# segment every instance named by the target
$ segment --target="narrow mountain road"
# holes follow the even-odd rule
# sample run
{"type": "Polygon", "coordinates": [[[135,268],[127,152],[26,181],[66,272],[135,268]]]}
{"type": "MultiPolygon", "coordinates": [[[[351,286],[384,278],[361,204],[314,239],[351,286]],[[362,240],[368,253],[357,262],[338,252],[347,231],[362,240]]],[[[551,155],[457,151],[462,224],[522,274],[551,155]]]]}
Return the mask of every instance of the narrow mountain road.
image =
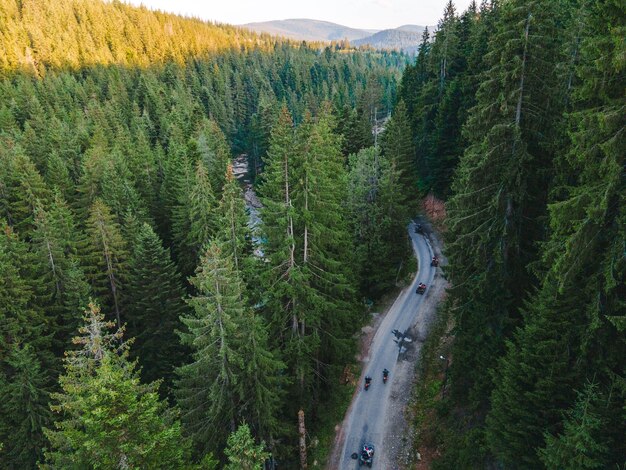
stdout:
{"type": "Polygon", "coordinates": [[[407,400],[398,400],[399,394],[406,398],[410,393],[415,362],[405,363],[401,361],[406,348],[415,350],[415,344],[422,341],[428,325],[434,316],[435,306],[445,287],[445,281],[442,276],[436,274],[438,268],[429,266],[434,252],[428,237],[415,233],[415,223],[409,226],[409,233],[419,269],[411,284],[402,291],[381,322],[375,334],[367,355],[363,360],[363,371],[358,388],[344,420],[335,444],[335,449],[327,466],[329,470],[343,470],[359,468],[359,462],[350,457],[354,452],[358,453],[364,444],[372,444],[375,448],[373,467],[386,470],[395,469],[400,446],[397,442],[398,427],[404,427],[403,412],[405,406],[398,406],[398,401],[405,404],[407,400]],[[415,294],[418,282],[424,282],[428,287],[424,295],[415,294]],[[369,390],[364,390],[364,378],[367,374],[373,378],[369,390]],[[382,372],[385,367],[390,371],[389,380],[385,385],[382,380],[382,372]],[[409,335],[405,343],[397,343],[405,334],[409,335]],[[425,324],[424,328],[417,327],[421,321],[425,324]]]}

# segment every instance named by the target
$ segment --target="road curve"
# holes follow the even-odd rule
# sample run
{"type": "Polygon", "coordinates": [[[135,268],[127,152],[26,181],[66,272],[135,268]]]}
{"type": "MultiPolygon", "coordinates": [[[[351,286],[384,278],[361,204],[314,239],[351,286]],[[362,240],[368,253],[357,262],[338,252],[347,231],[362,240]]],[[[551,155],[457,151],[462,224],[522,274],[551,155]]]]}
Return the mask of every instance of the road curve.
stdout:
{"type": "Polygon", "coordinates": [[[375,335],[367,357],[363,359],[364,365],[358,389],[343,421],[343,444],[339,462],[329,462],[329,468],[344,470],[359,468],[358,461],[351,458],[353,452],[358,452],[365,443],[375,445],[374,468],[384,468],[379,465],[389,462],[383,444],[385,420],[398,359],[399,347],[391,330],[405,332],[420,319],[423,299],[427,296],[435,275],[436,268],[430,266],[433,250],[426,236],[415,233],[415,224],[411,223],[408,227],[414,253],[418,260],[419,269],[411,284],[400,293],[382,321],[375,335]],[[415,293],[418,282],[424,282],[428,287],[424,296],[415,293]],[[372,383],[368,391],[363,390],[364,378],[367,374],[372,377],[372,383]],[[385,367],[390,371],[388,383],[384,384],[382,380],[382,372],[385,367]]]}

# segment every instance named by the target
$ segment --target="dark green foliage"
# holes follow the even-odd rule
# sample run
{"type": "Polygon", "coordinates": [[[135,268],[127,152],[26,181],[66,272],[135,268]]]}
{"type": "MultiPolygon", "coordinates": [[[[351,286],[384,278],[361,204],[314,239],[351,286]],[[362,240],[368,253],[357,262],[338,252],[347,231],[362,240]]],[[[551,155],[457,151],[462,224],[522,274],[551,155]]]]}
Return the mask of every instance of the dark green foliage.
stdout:
{"type": "Polygon", "coordinates": [[[319,381],[334,370],[321,364],[335,365],[349,356],[350,337],[346,335],[357,321],[354,310],[353,250],[342,203],[346,196],[345,174],[338,136],[332,132],[333,124],[327,110],[323,110],[316,120],[307,118],[297,129],[293,128],[290,114],[284,107],[277,124],[273,130],[260,192],[264,206],[261,213],[263,235],[269,242],[263,247],[270,268],[264,272],[265,302],[273,333],[285,357],[294,386],[293,394],[299,398],[292,406],[312,407],[319,398],[311,392],[320,390],[319,381]]]}
{"type": "Polygon", "coordinates": [[[40,205],[35,212],[34,228],[31,239],[31,249],[34,255],[39,282],[37,288],[41,303],[45,306],[54,328],[55,340],[55,351],[59,356],[68,347],[72,334],[76,331],[80,319],[76,313],[87,304],[89,293],[89,286],[79,265],[78,244],[76,240],[79,235],[71,212],[62,198],[56,195],[47,211],[40,205]]]}
{"type": "MultiPolygon", "coordinates": [[[[624,136],[625,118],[623,36],[626,10],[615,2],[593,1],[507,1],[482,4],[479,17],[472,20],[472,8],[461,19],[459,34],[469,37],[462,51],[468,68],[481,73],[460,75],[457,83],[449,85],[451,105],[437,126],[464,124],[464,142],[437,137],[439,148],[461,144],[467,145],[455,171],[451,197],[447,205],[449,276],[452,283],[449,311],[457,317],[450,375],[453,392],[440,413],[454,432],[445,438],[446,454],[437,468],[621,468],[624,463],[624,380],[623,358],[626,354],[624,289],[626,272],[623,253],[625,235],[624,136]],[[465,117],[451,109],[463,110],[467,91],[477,87],[476,104],[465,117]],[[478,39],[489,37],[488,46],[478,39]]],[[[420,58],[403,83],[415,85],[420,58]]],[[[410,104],[409,109],[419,109],[421,93],[410,104]]],[[[439,156],[454,154],[443,149],[439,156]]],[[[439,112],[446,103],[445,93],[439,112]]]]}
{"type": "MultiPolygon", "coordinates": [[[[383,154],[390,162],[392,167],[398,172],[399,176],[400,189],[405,199],[415,200],[417,195],[417,181],[414,148],[410,137],[411,132],[406,107],[403,101],[400,101],[394,111],[392,116],[387,123],[385,129],[381,144],[383,154]]],[[[399,201],[400,204],[405,201],[399,201]]]]}
{"type": "Polygon", "coordinates": [[[253,266],[251,238],[252,234],[248,222],[248,217],[241,187],[233,174],[232,165],[228,164],[222,193],[222,197],[219,203],[218,212],[221,217],[216,237],[223,242],[225,252],[232,257],[234,268],[248,285],[253,275],[253,266]]]}
{"type": "Polygon", "coordinates": [[[81,345],[81,349],[69,352],[65,360],[65,374],[60,377],[61,392],[53,394],[54,404],[51,409],[61,416],[54,429],[46,429],[46,435],[50,441],[51,449],[45,452],[47,464],[42,468],[114,468],[118,467],[139,468],[181,468],[185,462],[188,446],[182,436],[180,423],[172,420],[164,402],[160,401],[154,384],[144,385],[140,382],[134,363],[128,360],[128,345],[121,343],[122,329],[110,335],[108,329],[114,325],[105,321],[97,306],[91,303],[85,317],[85,325],[79,330],[82,335],[74,340],[75,344],[81,345]]]}
{"type": "Polygon", "coordinates": [[[46,445],[42,429],[51,422],[51,414],[48,406],[50,385],[48,375],[42,370],[40,362],[30,346],[15,346],[2,361],[3,366],[0,372],[0,441],[4,444],[1,451],[3,468],[14,469],[34,469],[43,456],[43,449],[46,445]]]}
{"type": "Polygon", "coordinates": [[[417,173],[421,190],[432,190],[441,197],[449,195],[453,172],[466,144],[462,136],[461,130],[467,119],[469,110],[475,103],[475,94],[481,79],[486,76],[487,67],[483,62],[489,39],[494,33],[493,19],[497,11],[496,2],[483,2],[479,10],[473,2],[459,18],[453,5],[450,1],[445,8],[444,14],[431,43],[429,31],[425,30],[415,63],[407,68],[403,75],[399,96],[406,104],[416,150],[417,173]]]}
{"type": "Polygon", "coordinates": [[[374,144],[374,138],[372,134],[372,127],[368,118],[362,108],[351,109],[349,106],[344,106],[338,117],[338,121],[337,132],[343,136],[342,145],[342,152],[346,157],[351,154],[356,154],[359,150],[369,147],[374,144]]]}
{"type": "MultiPolygon", "coordinates": [[[[345,163],[326,101],[351,116],[349,135],[354,148],[372,144],[371,120],[388,114],[395,99],[397,78],[407,59],[402,54],[327,48],[320,55],[318,45],[299,44],[117,3],[76,0],[25,2],[10,0],[0,4],[0,216],[3,222],[0,237],[0,368],[4,378],[18,377],[33,384],[32,398],[7,388],[11,410],[2,409],[0,428],[17,427],[21,441],[9,444],[2,433],[3,450],[15,468],[31,468],[41,456],[41,441],[43,418],[21,428],[15,422],[32,401],[42,405],[59,376],[63,351],[76,349],[70,339],[81,321],[79,313],[92,295],[136,340],[130,354],[147,381],[164,380],[162,391],[168,393],[173,368],[182,364],[187,350],[177,341],[178,317],[191,315],[181,300],[184,294],[198,296],[197,288],[186,280],[194,273],[206,243],[217,242],[232,266],[233,283],[242,283],[239,305],[243,310],[234,337],[241,360],[236,369],[233,430],[244,419],[255,437],[293,452],[282,418],[291,418],[292,397],[312,395],[309,423],[315,429],[315,410],[347,362],[352,361],[352,335],[360,322],[354,306],[356,271],[344,204],[347,189],[345,163]],[[294,201],[301,213],[296,231],[300,237],[298,282],[306,278],[307,298],[301,309],[306,342],[287,348],[281,338],[285,325],[269,324],[268,288],[260,281],[271,264],[252,256],[251,237],[240,189],[227,168],[233,154],[248,153],[253,179],[263,168],[271,132],[283,103],[303,129],[294,135],[291,148],[301,162],[294,201]],[[301,358],[308,382],[301,390],[280,360],[301,358]],[[28,372],[8,364],[13,351],[32,365],[28,372]],[[307,230],[306,264],[302,241],[307,230]],[[316,356],[307,357],[309,344],[316,356]]],[[[75,385],[81,408],[88,393],[104,403],[109,391],[121,394],[116,406],[131,408],[140,403],[154,411],[161,406],[152,397],[155,388],[136,399],[137,371],[125,377],[115,360],[75,385]]],[[[67,431],[87,446],[101,446],[103,466],[112,466],[113,446],[83,434],[75,415],[67,420],[67,431]]],[[[124,426],[142,433],[109,408],[99,424],[117,439],[124,426]]],[[[73,454],[65,447],[53,448],[49,457],[57,467],[68,467],[73,454]]],[[[205,445],[223,456],[226,435],[205,445]]],[[[96,465],[82,448],[77,466],[96,465]]],[[[216,466],[209,453],[201,465],[216,466]]],[[[159,466],[136,461],[128,466],[159,466]]],[[[57,446],[70,442],[58,436],[57,446]]],[[[88,410],[84,417],[98,421],[88,410]]]]}
{"type": "Polygon", "coordinates": [[[178,192],[180,196],[174,217],[173,232],[178,262],[185,277],[191,275],[198,263],[201,250],[217,230],[216,217],[216,200],[205,164],[201,161],[196,161],[195,170],[189,177],[189,167],[183,170],[186,177],[183,184],[179,187],[178,192]]]}
{"type": "Polygon", "coordinates": [[[34,264],[32,254],[28,252],[28,246],[8,225],[4,224],[0,226],[0,272],[2,272],[2,283],[0,283],[0,358],[4,361],[4,356],[18,345],[30,344],[37,353],[37,357],[47,365],[51,365],[51,361],[49,348],[51,344],[50,331],[45,313],[37,301],[36,290],[39,280],[32,269],[34,264]]]}
{"type": "Polygon", "coordinates": [[[164,378],[166,391],[171,387],[174,368],[183,363],[183,352],[178,343],[175,332],[180,328],[179,318],[186,310],[183,298],[182,280],[170,258],[169,251],[163,248],[160,240],[149,225],[144,223],[139,229],[134,242],[133,252],[129,259],[125,300],[125,317],[127,324],[126,336],[135,339],[132,354],[142,366],[141,374],[144,381],[150,383],[164,378]]]}
{"type": "Polygon", "coordinates": [[[120,226],[114,219],[108,206],[101,199],[96,199],[91,208],[86,224],[85,252],[84,256],[86,273],[95,294],[102,298],[115,314],[118,327],[122,326],[121,313],[121,289],[127,266],[127,245],[122,235],[120,226]]]}
{"type": "Polygon", "coordinates": [[[349,186],[347,205],[350,215],[350,224],[356,247],[356,257],[360,269],[361,291],[364,295],[375,298],[394,285],[407,254],[406,223],[408,219],[408,213],[405,206],[405,190],[395,163],[385,156],[379,155],[377,148],[369,147],[350,157],[348,181],[349,186]]]}
{"type": "Polygon", "coordinates": [[[587,384],[575,403],[574,408],[570,410],[564,423],[564,430],[562,434],[556,437],[546,433],[546,448],[539,451],[539,457],[547,469],[557,469],[570,470],[604,468],[610,468],[608,456],[609,452],[609,444],[620,446],[617,442],[607,442],[604,435],[609,422],[605,415],[606,408],[604,404],[607,398],[600,395],[597,384],[587,384]]]}
{"type": "Polygon", "coordinates": [[[179,368],[176,394],[186,431],[192,438],[198,450],[203,454],[212,449],[219,449],[225,442],[224,429],[235,431],[237,423],[243,420],[249,421],[260,434],[270,436],[276,425],[276,415],[280,390],[279,372],[283,366],[273,356],[268,347],[265,327],[259,318],[255,316],[247,306],[242,282],[233,265],[232,257],[218,242],[211,242],[204,253],[196,275],[190,280],[198,293],[188,301],[193,311],[181,318],[186,328],[181,334],[182,343],[192,350],[193,361],[179,368]]]}
{"type": "Polygon", "coordinates": [[[470,114],[466,127],[469,144],[457,170],[453,187],[454,193],[448,204],[449,221],[448,254],[452,260],[449,271],[453,287],[452,294],[461,304],[456,312],[457,324],[456,359],[452,369],[458,393],[476,405],[485,403],[491,387],[487,370],[493,366],[514,323],[519,319],[518,309],[524,296],[534,280],[525,269],[536,254],[535,244],[542,234],[539,223],[545,209],[549,181],[545,172],[553,165],[549,139],[555,120],[551,117],[563,109],[558,107],[557,77],[550,62],[560,53],[555,30],[558,16],[554,2],[510,2],[502,6],[496,33],[491,39],[488,79],[482,83],[477,96],[477,104],[470,114]]]}

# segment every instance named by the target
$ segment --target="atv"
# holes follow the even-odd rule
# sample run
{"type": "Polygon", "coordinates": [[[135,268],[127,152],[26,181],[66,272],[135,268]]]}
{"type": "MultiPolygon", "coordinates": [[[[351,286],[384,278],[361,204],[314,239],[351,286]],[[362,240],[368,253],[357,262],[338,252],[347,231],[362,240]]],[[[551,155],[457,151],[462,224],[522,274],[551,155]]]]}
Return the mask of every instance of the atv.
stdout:
{"type": "Polygon", "coordinates": [[[363,445],[363,447],[359,457],[359,466],[365,465],[371,468],[373,463],[374,450],[374,446],[370,444],[363,445]]]}

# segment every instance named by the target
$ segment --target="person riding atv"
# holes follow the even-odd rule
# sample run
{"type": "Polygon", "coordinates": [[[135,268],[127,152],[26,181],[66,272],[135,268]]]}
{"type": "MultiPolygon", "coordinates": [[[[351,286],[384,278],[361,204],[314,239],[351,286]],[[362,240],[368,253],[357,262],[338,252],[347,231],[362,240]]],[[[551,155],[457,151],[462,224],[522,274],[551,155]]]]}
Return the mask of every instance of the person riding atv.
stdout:
{"type": "Polygon", "coordinates": [[[421,234],[425,233],[424,232],[423,228],[421,224],[416,224],[415,229],[415,233],[421,234]]]}
{"type": "Polygon", "coordinates": [[[416,292],[418,294],[423,295],[425,291],[427,286],[424,283],[420,282],[417,287],[416,292]]]}
{"type": "Polygon", "coordinates": [[[431,266],[436,267],[439,265],[439,260],[437,256],[433,256],[431,263],[431,266]]]}
{"type": "Polygon", "coordinates": [[[359,459],[359,466],[366,465],[371,468],[373,463],[374,450],[374,446],[370,444],[367,444],[363,446],[359,459]]]}

